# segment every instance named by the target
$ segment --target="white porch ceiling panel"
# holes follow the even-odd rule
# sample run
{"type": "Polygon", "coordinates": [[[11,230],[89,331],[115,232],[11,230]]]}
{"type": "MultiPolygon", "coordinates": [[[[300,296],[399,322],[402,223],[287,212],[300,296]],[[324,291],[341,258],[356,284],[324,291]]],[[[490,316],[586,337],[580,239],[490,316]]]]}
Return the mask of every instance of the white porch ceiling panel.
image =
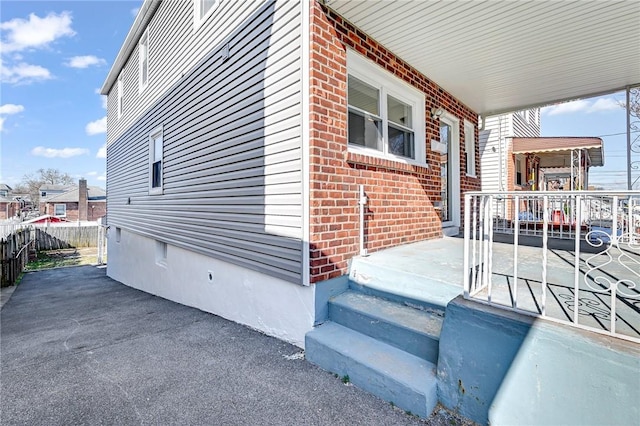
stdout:
{"type": "Polygon", "coordinates": [[[640,0],[616,1],[450,1],[326,0],[326,4],[478,113],[488,115],[612,92],[640,83],[640,0]]]}

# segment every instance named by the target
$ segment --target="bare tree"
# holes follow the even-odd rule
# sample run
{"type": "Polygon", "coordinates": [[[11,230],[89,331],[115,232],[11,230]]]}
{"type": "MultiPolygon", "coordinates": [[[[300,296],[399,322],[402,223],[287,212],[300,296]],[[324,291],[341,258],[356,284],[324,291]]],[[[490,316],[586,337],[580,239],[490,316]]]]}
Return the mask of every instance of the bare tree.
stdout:
{"type": "Polygon", "coordinates": [[[25,192],[29,194],[31,199],[35,206],[39,205],[40,188],[45,184],[58,185],[70,185],[74,184],[74,179],[68,174],[52,168],[46,169],[41,168],[34,173],[26,174],[17,186],[25,192]]]}

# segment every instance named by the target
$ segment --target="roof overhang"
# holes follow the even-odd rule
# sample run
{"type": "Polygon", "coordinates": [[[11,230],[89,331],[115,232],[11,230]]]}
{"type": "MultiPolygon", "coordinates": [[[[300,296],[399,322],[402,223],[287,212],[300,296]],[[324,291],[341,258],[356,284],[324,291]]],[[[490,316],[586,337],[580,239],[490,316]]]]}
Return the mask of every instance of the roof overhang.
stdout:
{"type": "Polygon", "coordinates": [[[604,165],[603,140],[598,137],[525,137],[520,138],[516,137],[512,139],[512,150],[513,154],[534,154],[540,158],[540,167],[570,167],[572,160],[577,159],[578,151],[582,150],[582,153],[586,153],[586,165],[595,167],[604,165]]]}
{"type": "Polygon", "coordinates": [[[565,1],[449,1],[325,0],[325,4],[392,51],[479,114],[486,116],[615,92],[640,83],[640,2],[635,0],[601,2],[596,0],[565,1]]]}
{"type": "Polygon", "coordinates": [[[121,71],[145,30],[148,24],[159,5],[161,0],[145,0],[139,11],[134,22],[127,35],[103,85],[100,90],[100,95],[108,95],[113,85],[117,79],[121,71]]]}

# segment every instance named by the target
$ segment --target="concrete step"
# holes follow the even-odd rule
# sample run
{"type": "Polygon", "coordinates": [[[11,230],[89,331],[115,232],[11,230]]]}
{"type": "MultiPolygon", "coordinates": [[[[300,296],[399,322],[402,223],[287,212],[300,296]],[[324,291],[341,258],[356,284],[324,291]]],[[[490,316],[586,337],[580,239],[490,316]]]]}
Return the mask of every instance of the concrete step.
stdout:
{"type": "Polygon", "coordinates": [[[426,418],[437,405],[437,389],[436,366],[432,363],[368,336],[333,322],[327,322],[306,334],[306,359],[321,368],[345,378],[358,387],[396,405],[404,410],[426,418]]]}
{"type": "Polygon", "coordinates": [[[387,262],[382,262],[376,257],[353,257],[349,275],[349,284],[351,288],[365,293],[399,301],[405,299],[412,300],[423,306],[444,310],[448,303],[463,292],[462,272],[460,266],[453,269],[454,273],[449,272],[450,266],[444,263],[442,270],[435,270],[428,273],[420,270],[411,270],[408,265],[400,263],[396,264],[387,262]]]}
{"type": "Polygon", "coordinates": [[[439,337],[444,315],[444,311],[427,311],[358,292],[349,290],[329,300],[329,316],[330,320],[388,344],[436,364],[438,359],[439,337]]]}

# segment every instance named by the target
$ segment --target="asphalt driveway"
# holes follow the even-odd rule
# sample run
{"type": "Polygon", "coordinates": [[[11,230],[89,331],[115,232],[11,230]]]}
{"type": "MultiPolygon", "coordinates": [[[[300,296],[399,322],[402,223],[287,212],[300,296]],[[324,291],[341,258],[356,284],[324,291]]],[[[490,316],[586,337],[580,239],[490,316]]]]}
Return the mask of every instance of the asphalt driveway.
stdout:
{"type": "Polygon", "coordinates": [[[52,425],[95,424],[291,425],[388,425],[425,424],[417,419],[319,369],[299,357],[300,349],[227,320],[132,289],[106,277],[105,270],[86,266],[28,273],[0,313],[0,423],[5,424],[52,425]]]}

